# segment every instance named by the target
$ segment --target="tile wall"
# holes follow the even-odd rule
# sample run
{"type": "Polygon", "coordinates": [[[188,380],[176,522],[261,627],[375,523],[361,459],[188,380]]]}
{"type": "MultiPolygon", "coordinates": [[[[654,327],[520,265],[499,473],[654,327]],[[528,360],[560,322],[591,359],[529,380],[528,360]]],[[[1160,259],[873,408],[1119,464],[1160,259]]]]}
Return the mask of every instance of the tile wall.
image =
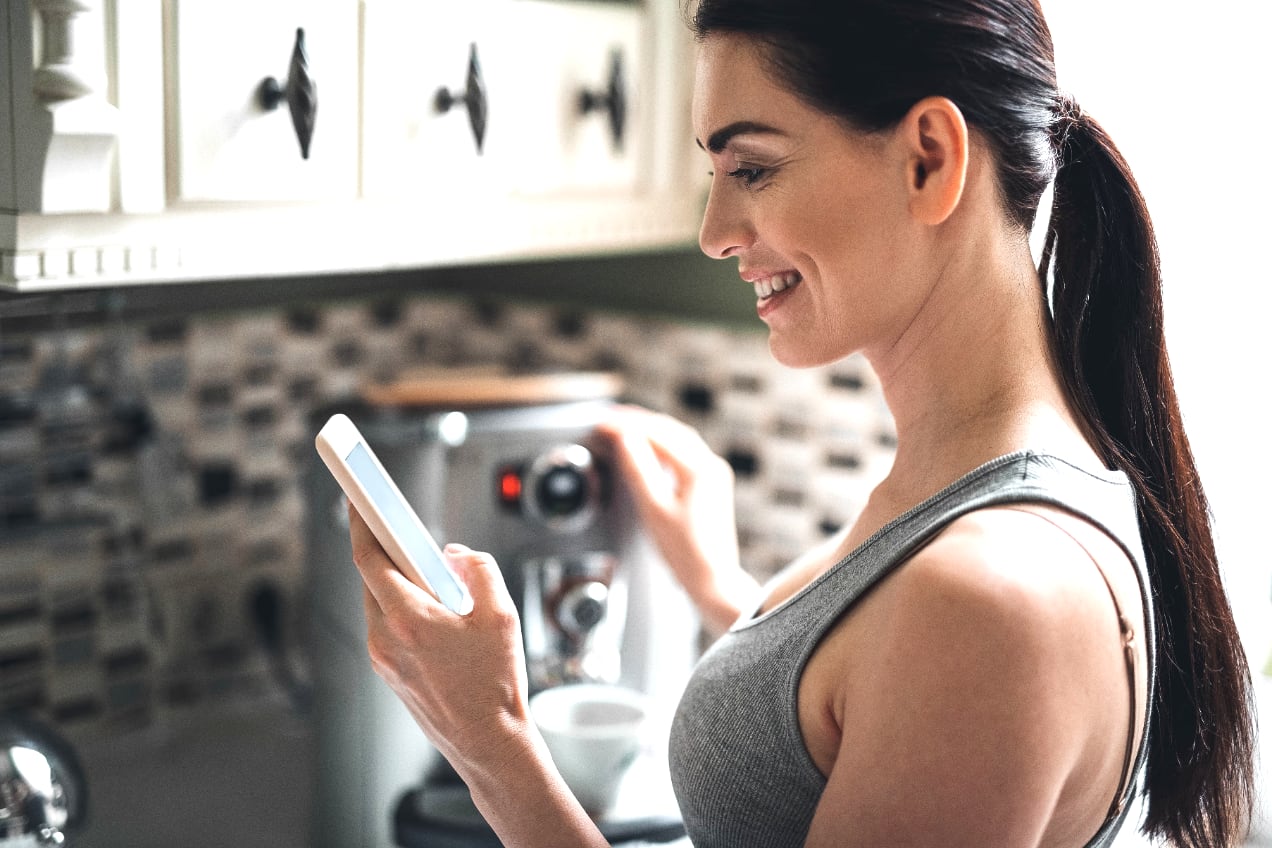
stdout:
{"type": "Polygon", "coordinates": [[[676,414],[695,425],[737,471],[737,510],[745,565],[762,578],[856,514],[869,487],[890,464],[895,437],[872,374],[858,358],[816,370],[794,371],[773,364],[762,332],[511,302],[473,302],[420,295],[375,302],[341,302],[139,322],[111,318],[86,326],[25,332],[20,321],[0,322],[0,708],[29,708],[64,726],[91,732],[145,727],[213,700],[262,695],[278,688],[278,666],[262,646],[261,621],[276,621],[285,639],[298,642],[305,626],[298,598],[305,566],[301,472],[312,454],[311,410],[348,397],[366,378],[388,378],[408,367],[489,364],[517,370],[606,369],[624,374],[631,400],[676,414]]]}

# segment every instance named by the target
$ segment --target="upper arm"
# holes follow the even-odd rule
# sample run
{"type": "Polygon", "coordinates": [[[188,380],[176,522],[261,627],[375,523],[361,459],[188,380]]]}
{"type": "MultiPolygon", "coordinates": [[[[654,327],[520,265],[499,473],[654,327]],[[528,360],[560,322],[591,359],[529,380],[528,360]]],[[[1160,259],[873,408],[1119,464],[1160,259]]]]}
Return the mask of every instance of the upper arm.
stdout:
{"type": "Polygon", "coordinates": [[[1072,647],[1066,637],[1072,600],[1045,580],[1033,581],[1007,559],[1020,556],[987,546],[974,526],[945,533],[888,580],[879,600],[886,626],[873,629],[869,642],[854,650],[853,677],[838,688],[833,710],[840,716],[843,737],[810,831],[809,846],[875,845],[1008,846],[1037,844],[1080,752],[1083,736],[1069,696],[1072,647]]]}

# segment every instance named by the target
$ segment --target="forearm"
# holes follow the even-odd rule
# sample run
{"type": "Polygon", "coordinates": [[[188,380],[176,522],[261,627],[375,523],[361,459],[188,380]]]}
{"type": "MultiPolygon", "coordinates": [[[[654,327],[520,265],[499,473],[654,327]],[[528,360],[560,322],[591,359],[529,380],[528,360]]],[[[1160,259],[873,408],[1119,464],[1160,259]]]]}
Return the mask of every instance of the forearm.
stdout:
{"type": "Polygon", "coordinates": [[[457,770],[468,786],[477,807],[503,843],[521,848],[598,848],[609,845],[592,820],[573,796],[553,764],[544,742],[533,724],[527,723],[509,736],[502,750],[493,756],[483,757],[480,764],[457,764],[457,770]]]}

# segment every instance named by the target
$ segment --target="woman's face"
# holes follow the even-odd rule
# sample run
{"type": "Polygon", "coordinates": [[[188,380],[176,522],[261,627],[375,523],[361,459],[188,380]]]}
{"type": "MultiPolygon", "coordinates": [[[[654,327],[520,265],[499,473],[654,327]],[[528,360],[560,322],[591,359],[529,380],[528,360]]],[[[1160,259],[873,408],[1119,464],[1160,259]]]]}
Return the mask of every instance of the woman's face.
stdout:
{"type": "Polygon", "coordinates": [[[811,107],[768,77],[761,50],[743,35],[712,34],[700,45],[693,113],[696,138],[712,160],[711,193],[699,237],[703,251],[715,258],[738,257],[740,277],[756,289],[758,314],[769,327],[771,352],[780,362],[797,367],[828,363],[857,351],[885,350],[899,335],[922,300],[921,279],[907,245],[920,235],[909,213],[905,155],[892,133],[865,134],[850,130],[839,120],[811,107]]]}

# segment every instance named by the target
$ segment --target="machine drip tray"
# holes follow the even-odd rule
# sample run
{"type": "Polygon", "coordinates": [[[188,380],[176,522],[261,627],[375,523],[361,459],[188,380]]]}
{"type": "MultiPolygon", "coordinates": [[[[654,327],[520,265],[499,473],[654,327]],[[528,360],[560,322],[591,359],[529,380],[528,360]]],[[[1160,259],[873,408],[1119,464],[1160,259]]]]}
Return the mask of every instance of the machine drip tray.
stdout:
{"type": "MultiPolygon", "coordinates": [[[[460,785],[436,785],[409,791],[401,798],[394,815],[395,842],[401,848],[501,848],[502,844],[477,810],[466,787],[460,785]]],[[[684,825],[679,816],[665,813],[641,816],[624,815],[598,821],[598,828],[613,846],[631,842],[646,843],[669,843],[685,837],[684,825]]]]}

